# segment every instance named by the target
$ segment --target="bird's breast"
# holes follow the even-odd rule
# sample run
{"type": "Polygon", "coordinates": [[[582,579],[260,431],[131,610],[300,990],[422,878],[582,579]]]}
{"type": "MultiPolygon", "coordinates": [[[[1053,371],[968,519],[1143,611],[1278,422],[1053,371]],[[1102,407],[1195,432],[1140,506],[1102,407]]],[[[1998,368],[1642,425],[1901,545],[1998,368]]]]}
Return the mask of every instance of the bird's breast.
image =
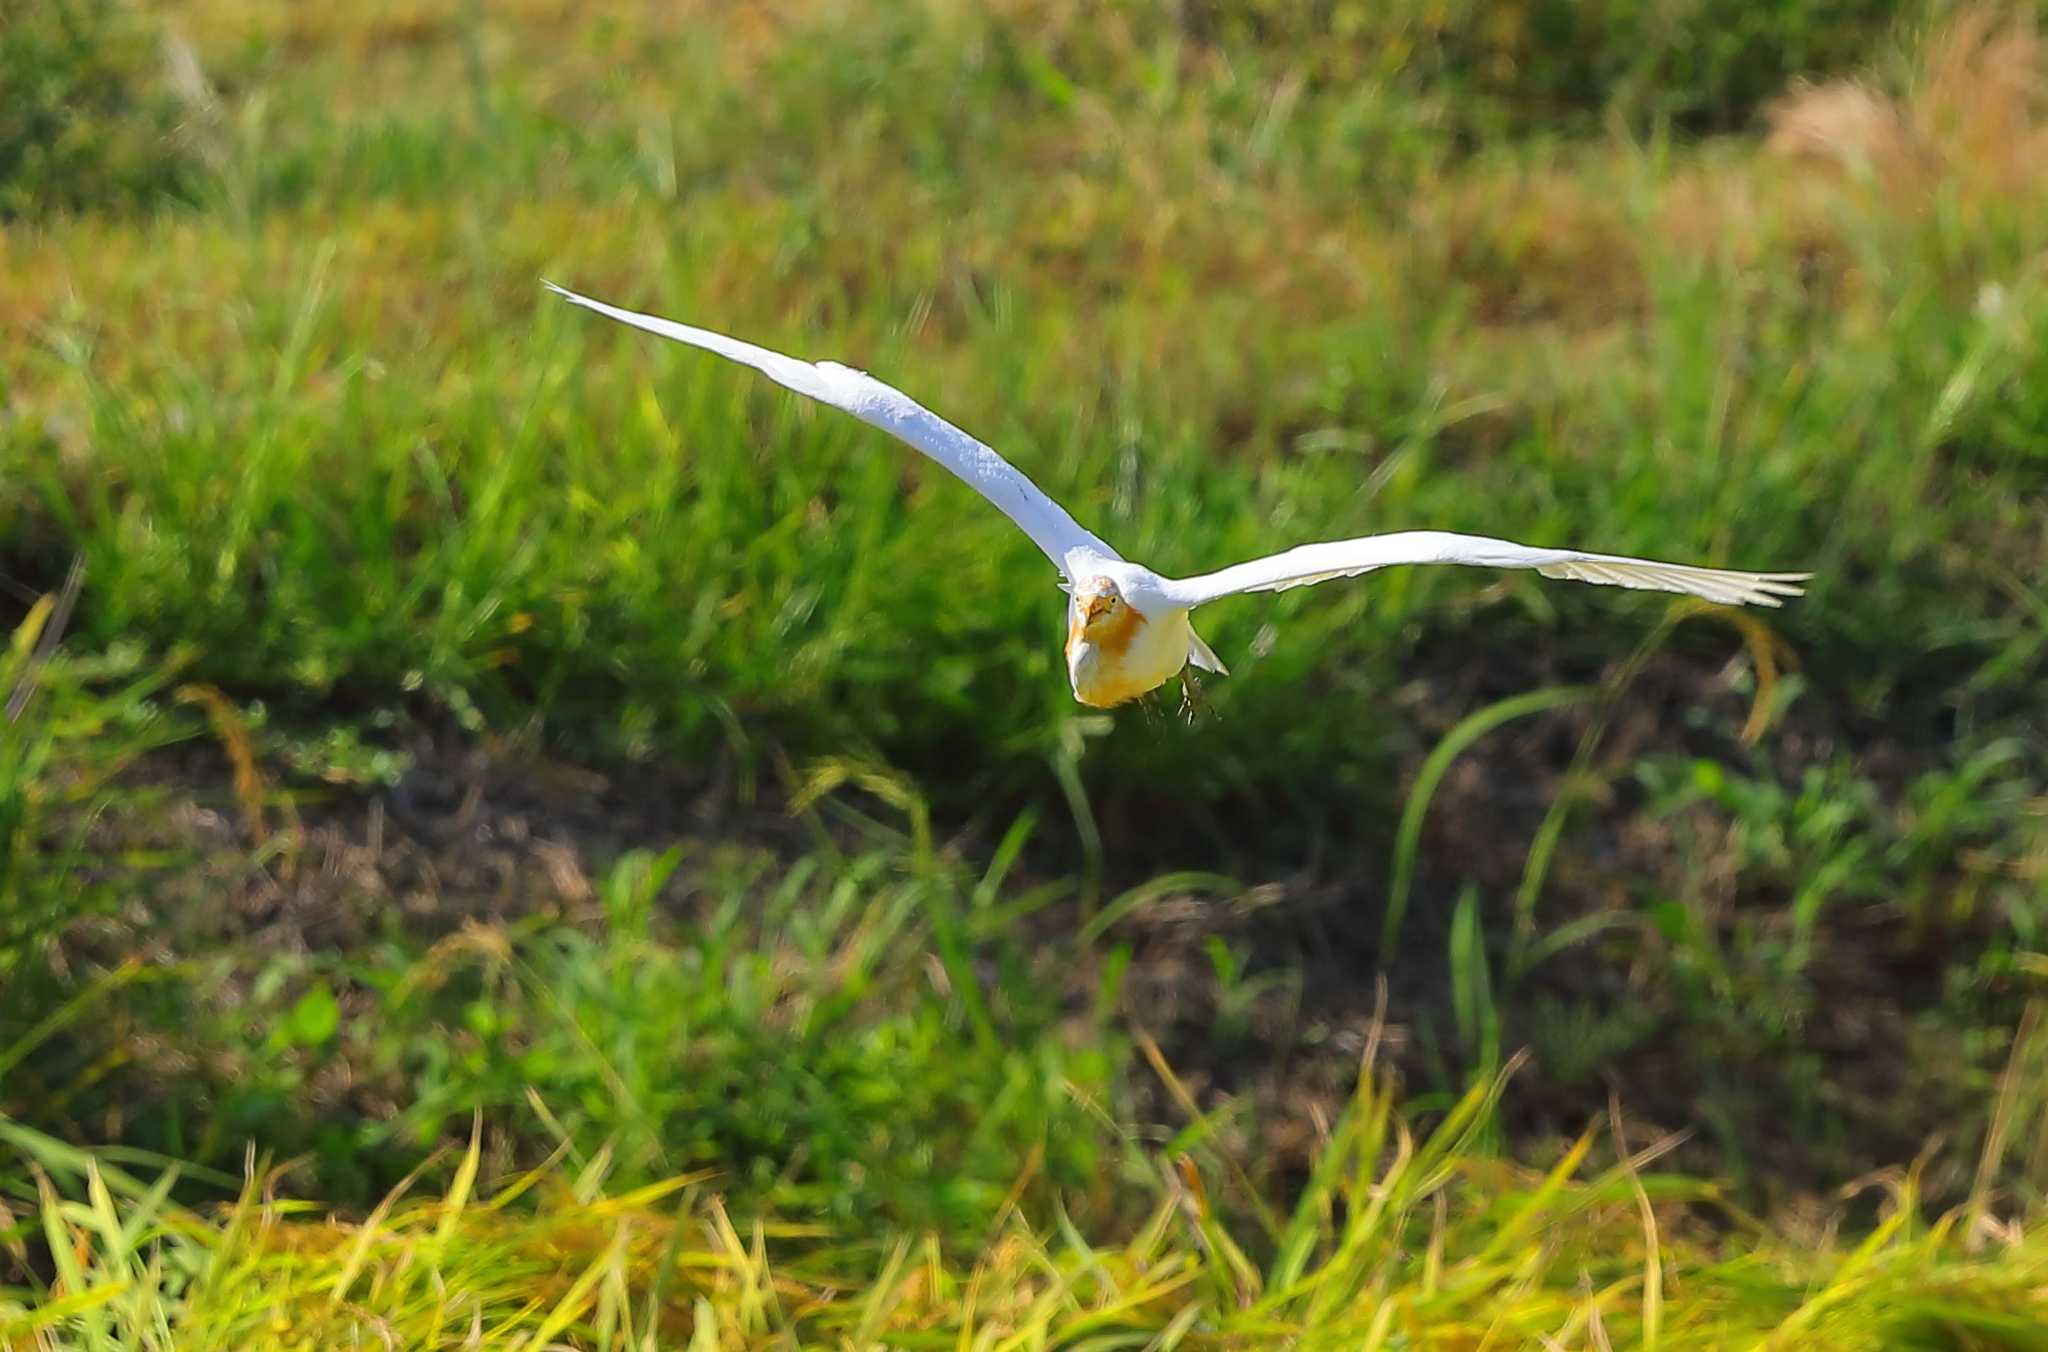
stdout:
{"type": "Polygon", "coordinates": [[[1128,702],[1159,686],[1183,668],[1188,650],[1188,622],[1185,612],[1175,612],[1165,617],[1147,618],[1128,606],[1114,618],[1090,628],[1077,613],[1071,621],[1066,651],[1072,687],[1077,700],[1086,705],[1105,708],[1128,702]]]}

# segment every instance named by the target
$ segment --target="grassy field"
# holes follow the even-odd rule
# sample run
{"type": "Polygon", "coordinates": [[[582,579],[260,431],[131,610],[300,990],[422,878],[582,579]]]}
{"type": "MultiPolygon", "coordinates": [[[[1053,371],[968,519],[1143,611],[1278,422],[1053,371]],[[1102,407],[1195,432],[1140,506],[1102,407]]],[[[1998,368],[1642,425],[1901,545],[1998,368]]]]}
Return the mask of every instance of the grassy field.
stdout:
{"type": "Polygon", "coordinates": [[[667,1346],[2048,1346],[2048,1049],[2035,1033],[2048,939],[2048,68],[2032,9],[1698,0],[1643,10],[1533,1],[1112,7],[874,0],[585,12],[554,0],[312,7],[0,0],[0,615],[10,631],[0,749],[0,1347],[667,1346]],[[1198,724],[1074,705],[1058,657],[1063,605],[1041,556],[969,490],[859,423],[548,300],[541,278],[888,378],[995,445],[1130,557],[1187,574],[1306,540],[1422,526],[1741,567],[1814,569],[1808,597],[1766,614],[1474,571],[1416,569],[1214,606],[1203,633],[1232,669],[1198,724]]]}

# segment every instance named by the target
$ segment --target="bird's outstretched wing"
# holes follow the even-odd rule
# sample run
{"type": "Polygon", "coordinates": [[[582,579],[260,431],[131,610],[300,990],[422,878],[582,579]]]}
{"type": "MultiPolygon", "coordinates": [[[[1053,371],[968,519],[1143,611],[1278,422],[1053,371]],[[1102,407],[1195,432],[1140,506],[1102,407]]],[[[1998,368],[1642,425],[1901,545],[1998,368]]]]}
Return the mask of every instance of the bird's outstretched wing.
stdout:
{"type": "Polygon", "coordinates": [[[1781,605],[1781,598],[1801,595],[1808,573],[1758,573],[1715,569],[1562,549],[1535,548],[1503,540],[1444,532],[1410,531],[1306,545],[1201,576],[1166,582],[1167,593],[1175,603],[1189,608],[1227,595],[1250,591],[1277,591],[1401,564],[1447,563],[1511,569],[1532,569],[1547,577],[1688,594],[1723,604],[1781,605]]]}
{"type": "Polygon", "coordinates": [[[1078,525],[1066,511],[994,450],[915,402],[905,394],[859,370],[830,362],[810,363],[707,330],[615,307],[544,282],[547,288],[575,304],[631,326],[715,353],[756,369],[788,389],[847,412],[898,437],[972,486],[1021,528],[1064,574],[1069,572],[1068,555],[1081,550],[1113,561],[1120,558],[1108,545],[1078,525]]]}

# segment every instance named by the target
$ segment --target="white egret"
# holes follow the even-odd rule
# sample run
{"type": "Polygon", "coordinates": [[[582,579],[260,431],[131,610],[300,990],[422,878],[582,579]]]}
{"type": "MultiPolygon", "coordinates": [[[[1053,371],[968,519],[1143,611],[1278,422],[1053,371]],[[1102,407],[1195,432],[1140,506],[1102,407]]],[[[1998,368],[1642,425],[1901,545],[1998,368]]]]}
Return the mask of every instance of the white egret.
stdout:
{"type": "Polygon", "coordinates": [[[1285,589],[1399,565],[1436,563],[1533,570],[1547,577],[1687,594],[1724,604],[1780,605],[1782,598],[1800,595],[1810,574],[1724,570],[1565,549],[1534,547],[1492,538],[1436,531],[1405,531],[1304,545],[1196,577],[1170,578],[1123,559],[995,451],[887,384],[844,364],[802,361],[717,333],[602,303],[549,283],[544,285],[571,302],[631,326],[708,351],[756,369],[792,391],[845,411],[898,437],[972,486],[1021,528],[1060,570],[1070,603],[1066,658],[1073,693],[1085,706],[1110,707],[1141,697],[1191,666],[1221,674],[1228,670],[1191,627],[1190,613],[1198,606],[1236,593],[1285,589]]]}

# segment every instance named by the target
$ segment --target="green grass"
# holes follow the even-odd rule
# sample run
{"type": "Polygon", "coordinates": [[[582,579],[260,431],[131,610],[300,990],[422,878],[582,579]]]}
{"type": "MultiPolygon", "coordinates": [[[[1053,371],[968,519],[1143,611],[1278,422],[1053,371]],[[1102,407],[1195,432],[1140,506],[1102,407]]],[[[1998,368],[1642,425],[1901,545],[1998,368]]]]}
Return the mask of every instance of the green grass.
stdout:
{"type": "Polygon", "coordinates": [[[2047,113],[2030,13],[1834,5],[1628,7],[1220,4],[1153,13],[881,0],[594,19],[547,0],[265,12],[215,0],[184,7],[65,5],[0,28],[0,72],[31,73],[0,119],[0,561],[15,639],[4,682],[35,697],[0,733],[0,1104],[16,1154],[0,1166],[0,1344],[28,1340],[227,1346],[467,1336],[634,1346],[664,1309],[663,1339],[897,1342],[1312,1341],[1559,1342],[2026,1345],[2038,1316],[2039,1053],[2019,1029],[2048,965],[2048,702],[2047,113]],[[1203,633],[1233,669],[1197,728],[1075,707],[1057,655],[1062,603],[1041,557],[969,490],[870,431],[720,363],[550,304],[539,277],[890,378],[995,445],[1132,558],[1190,573],[1306,539],[1421,526],[1757,568],[1813,568],[1809,597],[1753,616],[1529,578],[1421,568],[1214,607],[1203,633]],[[1667,1258],[1654,1282],[1631,1178],[1571,1155],[1615,1084],[1630,1115],[1693,1134],[1645,1184],[1667,1258]],[[1385,1054],[1406,1095],[1352,1085],[1376,968],[1390,978],[1385,1054]],[[1875,1208],[1813,1201],[1947,1138],[1875,1208]],[[1866,76],[1862,121],[1811,91],[1774,104],[1793,74],[1866,76]],[[304,1211],[226,1198],[252,1146],[304,1211]],[[1465,1096],[1524,1046],[1537,1054],[1495,1109],[1465,1096]],[[1163,1176],[1185,1154],[1216,1191],[1206,1213],[1163,1176]],[[59,647],[49,602],[77,562],[84,581],[59,647]]]}
{"type": "Polygon", "coordinates": [[[1547,1172],[1520,1170],[1470,1151],[1503,1082],[1475,1084],[1427,1135],[1412,1135],[1368,1065],[1294,1209],[1263,1234],[1232,1232],[1200,1171],[1185,1163],[1140,1185],[1151,1209],[1127,1240],[1091,1243],[1068,1221],[1039,1228],[1003,1207],[973,1257],[954,1256],[929,1239],[819,1249],[812,1228],[734,1223],[708,1170],[625,1191],[610,1185],[610,1159],[554,1159],[481,1192],[482,1132],[473,1134],[446,1196],[422,1199],[403,1183],[358,1222],[337,1224],[280,1194],[286,1171],[256,1165],[231,1200],[195,1212],[169,1201],[177,1170],[123,1167],[0,1119],[0,1140],[34,1171],[35,1187],[0,1240],[46,1242],[55,1276],[15,1296],[0,1290],[0,1337],[62,1339],[65,1346],[324,1347],[373,1342],[417,1348],[906,1346],[1071,1347],[1467,1347],[1486,1342],[1659,1347],[2035,1347],[2043,1341],[2041,1284],[2048,1251],[2023,1217],[1998,1217],[1978,1200],[1928,1221],[1920,1218],[1917,1170],[1866,1185],[1882,1197],[1879,1224],[1854,1241],[1791,1242],[1728,1207],[1711,1186],[1648,1171],[1670,1142],[1654,1142],[1600,1170],[1585,1164],[1601,1130],[1589,1128],[1547,1172]]]}
{"type": "MultiPolygon", "coordinates": [[[[1002,856],[975,871],[932,846],[913,798],[908,820],[873,817],[833,798],[803,813],[820,844],[797,857],[743,840],[694,839],[656,856],[631,850],[586,881],[571,858],[553,903],[527,914],[425,920],[340,886],[333,905],[287,946],[240,927],[219,900],[268,869],[303,887],[338,863],[302,846],[205,860],[166,833],[147,793],[114,788],[82,742],[118,741],[126,754],[194,733],[190,714],[140,711],[149,686],[58,659],[40,672],[35,738],[14,798],[6,1039],[0,1039],[0,1081],[33,1120],[118,1137],[127,1148],[231,1166],[251,1139],[303,1160],[335,1203],[366,1205],[477,1112],[520,1124],[507,1145],[603,1152],[617,1176],[640,1184],[691,1166],[723,1169],[736,1207],[782,1210],[857,1232],[897,1224],[959,1237],[987,1224],[1030,1155],[1044,1188],[1096,1194],[1119,1048],[1112,977],[1072,1038],[1071,961],[1097,962],[1086,941],[1040,951],[1017,929],[1024,917],[1072,892],[1067,885],[1005,886],[1002,856]],[[142,897],[163,922],[146,937],[130,931],[142,897]],[[123,819],[161,833],[157,840],[108,828],[123,819]]],[[[17,669],[31,657],[28,631],[17,640],[17,669]]]]}

